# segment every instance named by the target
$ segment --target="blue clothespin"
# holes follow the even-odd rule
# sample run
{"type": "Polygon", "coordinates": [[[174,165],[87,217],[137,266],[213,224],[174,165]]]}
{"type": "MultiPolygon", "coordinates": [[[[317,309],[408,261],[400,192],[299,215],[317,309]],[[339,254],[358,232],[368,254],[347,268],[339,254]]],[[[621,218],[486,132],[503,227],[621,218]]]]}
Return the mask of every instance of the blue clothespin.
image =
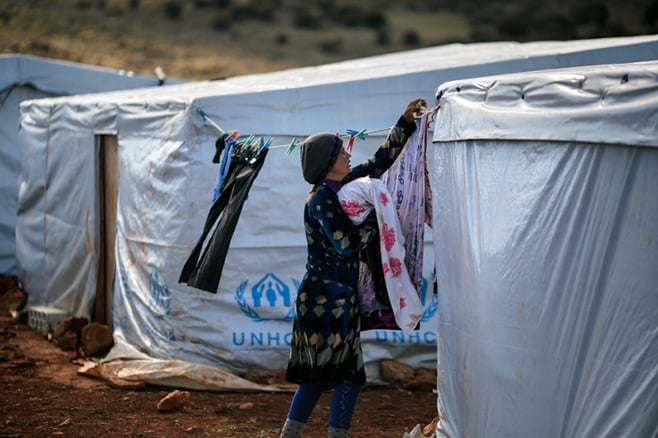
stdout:
{"type": "Polygon", "coordinates": [[[368,135],[365,128],[359,131],[349,129],[346,131],[348,135],[352,136],[357,139],[364,140],[368,135]]]}
{"type": "Polygon", "coordinates": [[[271,145],[272,141],[271,137],[267,140],[266,140],[262,137],[260,137],[259,145],[258,147],[258,151],[259,153],[262,149],[267,148],[271,145]]]}
{"type": "Polygon", "coordinates": [[[198,113],[202,118],[204,122],[205,123],[209,123],[214,127],[221,133],[225,133],[225,130],[223,129],[217,124],[209,118],[207,114],[203,109],[199,108],[196,109],[198,113]]]}

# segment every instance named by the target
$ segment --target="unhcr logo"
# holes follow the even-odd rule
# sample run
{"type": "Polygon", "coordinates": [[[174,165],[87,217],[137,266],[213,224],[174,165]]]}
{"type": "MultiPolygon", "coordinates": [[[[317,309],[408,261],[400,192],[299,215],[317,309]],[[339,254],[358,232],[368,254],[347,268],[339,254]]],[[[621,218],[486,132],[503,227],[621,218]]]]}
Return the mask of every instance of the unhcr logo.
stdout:
{"type": "Polygon", "coordinates": [[[151,293],[151,301],[149,307],[153,309],[159,317],[169,316],[170,312],[171,294],[167,282],[157,271],[150,272],[149,285],[151,293]]]}
{"type": "Polygon", "coordinates": [[[258,322],[271,321],[292,321],[294,314],[294,309],[293,304],[298,284],[293,278],[294,289],[292,289],[276,276],[272,273],[268,273],[252,287],[248,289],[248,280],[243,281],[236,290],[235,297],[237,303],[244,314],[251,319],[258,322]]]}
{"type": "MultiPolygon", "coordinates": [[[[237,304],[246,317],[258,323],[278,322],[287,323],[291,322],[294,317],[294,303],[300,282],[292,278],[292,286],[288,285],[272,273],[268,273],[250,288],[248,280],[243,280],[236,289],[234,297],[237,304]]],[[[269,350],[291,346],[291,333],[289,324],[283,331],[277,323],[271,326],[265,326],[259,331],[237,331],[232,334],[234,345],[237,351],[248,351],[269,350]]],[[[421,330],[408,335],[401,331],[373,330],[376,341],[412,345],[436,343],[436,332],[424,329],[421,322],[421,330]]],[[[428,282],[423,279],[421,299],[424,309],[421,321],[428,321],[434,317],[438,309],[438,296],[432,292],[428,293],[428,282]]]]}
{"type": "MultiPolygon", "coordinates": [[[[274,321],[291,321],[294,316],[294,302],[296,293],[300,283],[292,278],[293,289],[272,273],[268,273],[249,290],[248,280],[244,280],[237,288],[235,294],[235,299],[242,312],[249,318],[257,322],[274,321]]],[[[428,282],[423,277],[421,291],[421,300],[424,310],[421,322],[431,320],[438,310],[438,296],[432,292],[428,298],[428,282]]]]}

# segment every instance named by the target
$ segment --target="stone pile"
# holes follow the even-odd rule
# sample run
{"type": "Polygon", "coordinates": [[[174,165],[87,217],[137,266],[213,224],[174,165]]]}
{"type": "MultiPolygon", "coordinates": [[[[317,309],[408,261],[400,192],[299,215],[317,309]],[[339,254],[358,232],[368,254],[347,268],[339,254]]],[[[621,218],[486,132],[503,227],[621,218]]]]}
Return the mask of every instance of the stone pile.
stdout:
{"type": "Polygon", "coordinates": [[[0,312],[5,313],[9,313],[13,315],[17,314],[24,307],[27,302],[27,294],[22,289],[16,277],[12,275],[1,274],[0,277],[0,312]]]}
{"type": "MultiPolygon", "coordinates": [[[[368,385],[374,388],[378,387],[397,388],[404,389],[410,391],[434,391],[437,387],[437,375],[435,369],[425,368],[421,367],[416,369],[408,365],[393,359],[383,359],[379,364],[381,381],[373,382],[369,381],[368,385]]],[[[245,376],[246,379],[259,384],[268,385],[280,384],[284,382],[285,374],[285,370],[276,370],[254,369],[248,371],[245,376]]]]}
{"type": "MultiPolygon", "coordinates": [[[[80,357],[102,357],[113,347],[113,339],[111,330],[108,326],[94,322],[90,322],[85,318],[68,317],[57,322],[48,337],[54,344],[66,351],[75,351],[80,357]]],[[[22,322],[27,322],[28,313],[25,309],[27,302],[28,295],[22,288],[16,277],[12,275],[2,274],[0,278],[0,312],[11,315],[22,322]]]]}

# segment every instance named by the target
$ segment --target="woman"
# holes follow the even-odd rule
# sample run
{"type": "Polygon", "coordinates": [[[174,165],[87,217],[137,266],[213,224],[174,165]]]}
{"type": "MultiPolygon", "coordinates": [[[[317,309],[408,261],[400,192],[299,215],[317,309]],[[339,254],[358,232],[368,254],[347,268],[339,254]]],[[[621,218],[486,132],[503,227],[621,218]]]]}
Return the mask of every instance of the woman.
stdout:
{"type": "Polygon", "coordinates": [[[383,144],[370,159],[351,170],[350,155],[344,148],[340,137],[326,133],[315,134],[307,138],[300,147],[302,172],[305,180],[314,185],[306,200],[304,219],[308,253],[305,275],[300,285],[295,303],[296,313],[293,325],[290,356],[286,376],[287,381],[300,384],[291,402],[287,418],[281,433],[282,438],[301,437],[304,427],[324,390],[333,389],[329,421],[328,437],[347,437],[359,393],[366,380],[361,347],[357,289],[359,266],[359,252],[376,238],[378,226],[374,215],[359,225],[354,225],[346,213],[342,210],[336,193],[342,185],[356,178],[367,176],[378,178],[391,166],[416,128],[415,116],[427,102],[419,97],[410,102],[383,144]]]}

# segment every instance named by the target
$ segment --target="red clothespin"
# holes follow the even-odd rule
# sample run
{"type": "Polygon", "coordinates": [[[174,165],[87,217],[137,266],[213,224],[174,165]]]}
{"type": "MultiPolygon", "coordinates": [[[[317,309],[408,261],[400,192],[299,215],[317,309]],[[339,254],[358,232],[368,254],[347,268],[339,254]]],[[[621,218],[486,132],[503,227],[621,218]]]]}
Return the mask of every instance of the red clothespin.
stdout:
{"type": "Polygon", "coordinates": [[[355,138],[353,135],[350,135],[348,140],[347,145],[345,149],[351,154],[352,152],[353,145],[355,138]]]}

